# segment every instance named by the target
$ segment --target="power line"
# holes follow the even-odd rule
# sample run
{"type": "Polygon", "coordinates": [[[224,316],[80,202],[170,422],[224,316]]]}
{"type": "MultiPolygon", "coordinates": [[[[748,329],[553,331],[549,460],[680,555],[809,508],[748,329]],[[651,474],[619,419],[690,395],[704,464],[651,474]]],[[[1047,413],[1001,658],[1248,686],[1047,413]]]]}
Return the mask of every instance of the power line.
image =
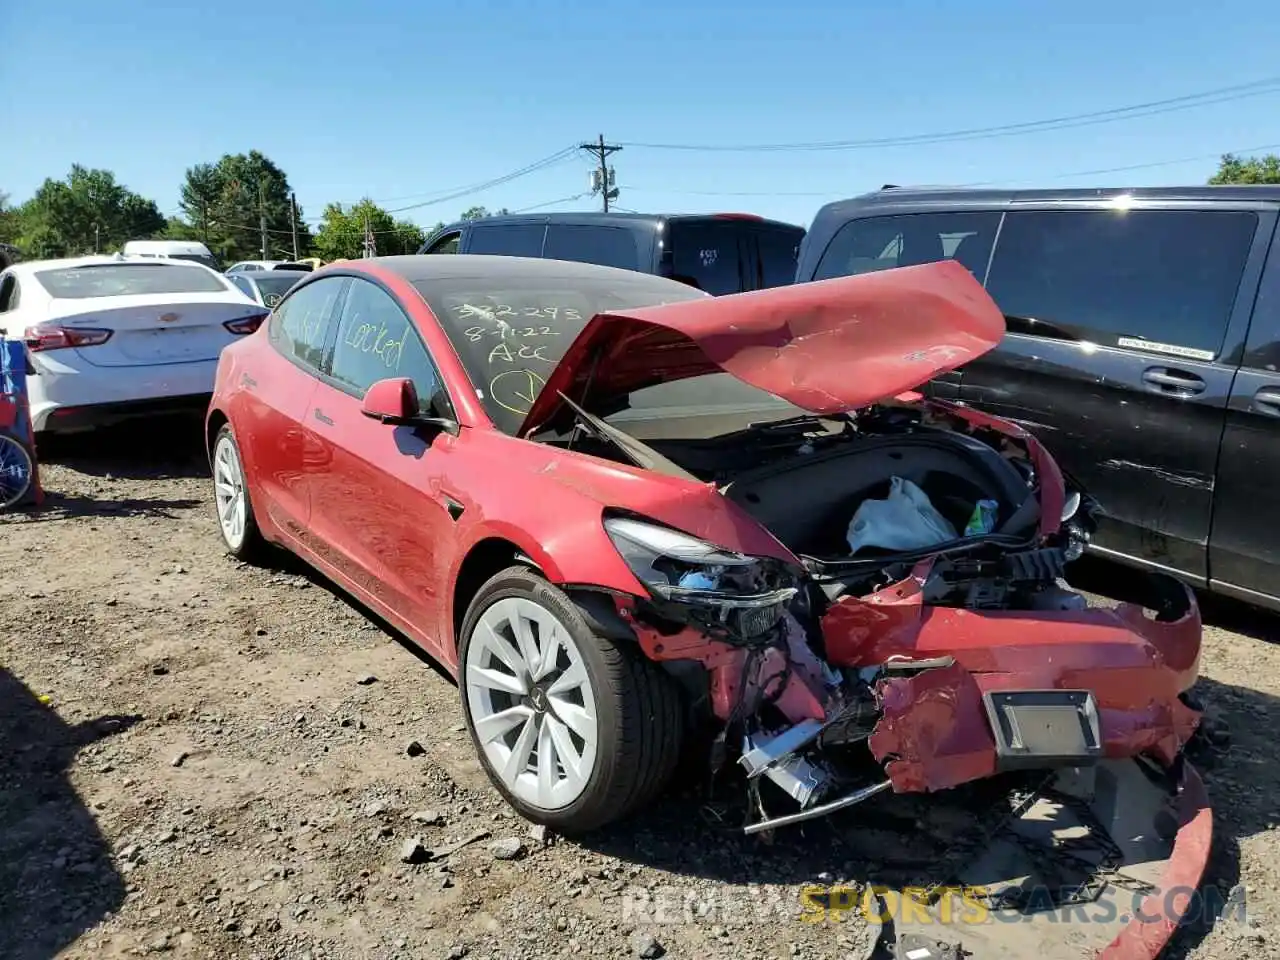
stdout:
{"type": "Polygon", "coordinates": [[[573,195],[524,207],[511,211],[513,213],[523,213],[563,203],[575,201],[590,195],[589,191],[573,195]]]}
{"type": "Polygon", "coordinates": [[[574,155],[577,148],[571,145],[549,156],[504,175],[424,201],[386,211],[393,214],[450,201],[496,187],[557,164],[574,155]]]}
{"type": "Polygon", "coordinates": [[[1132,119],[1280,92],[1280,75],[1254,81],[1187,95],[1103,110],[1003,125],[912,135],[854,140],[737,145],[690,144],[639,142],[622,142],[622,146],[655,149],[708,152],[762,152],[847,150],[977,140],[1080,127],[1132,119]]]}

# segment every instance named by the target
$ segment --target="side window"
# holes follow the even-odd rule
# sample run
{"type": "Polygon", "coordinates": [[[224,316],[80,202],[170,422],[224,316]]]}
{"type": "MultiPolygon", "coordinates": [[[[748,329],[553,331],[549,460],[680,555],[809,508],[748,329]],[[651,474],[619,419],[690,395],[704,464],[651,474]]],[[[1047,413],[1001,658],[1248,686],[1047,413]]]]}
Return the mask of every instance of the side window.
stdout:
{"type": "Polygon", "coordinates": [[[257,299],[251,284],[246,278],[236,275],[232,275],[227,278],[241,291],[252,299],[257,299]]]}
{"type": "Polygon", "coordinates": [[[756,235],[760,268],[760,285],[765,288],[791,284],[795,281],[799,246],[804,235],[802,231],[791,232],[779,229],[760,230],[756,235]]]}
{"type": "Polygon", "coordinates": [[[632,231],[618,227],[557,224],[548,225],[543,254],[545,258],[596,264],[635,271],[641,269],[636,237],[632,231]]]}
{"type": "Polygon", "coordinates": [[[361,397],[374,382],[393,377],[407,377],[414,382],[422,412],[449,407],[439,375],[410,319],[393,297],[373,283],[362,279],[354,279],[340,317],[329,376],[361,397]]]}
{"type": "Polygon", "coordinates": [[[510,223],[497,225],[477,225],[472,227],[467,252],[471,254],[481,254],[532,257],[536,258],[542,255],[543,240],[546,229],[545,224],[510,223]]]}
{"type": "Polygon", "coordinates": [[[951,259],[957,259],[980,280],[984,279],[993,243],[1001,220],[1000,212],[957,212],[899,215],[858,219],[846,223],[830,241],[815,271],[814,281],[951,259]]]}
{"type": "Polygon", "coordinates": [[[346,277],[326,277],[298,289],[285,299],[272,315],[269,326],[269,339],[283,353],[317,370],[322,368],[326,338],[334,311],[345,288],[346,277]]]}
{"type": "Polygon", "coordinates": [[[671,245],[673,278],[692,285],[710,294],[721,295],[740,292],[744,289],[739,244],[743,231],[731,222],[676,222],[669,229],[669,241],[671,245]]]}
{"type": "Polygon", "coordinates": [[[0,313],[11,312],[19,306],[19,291],[17,279],[13,274],[7,274],[0,277],[0,313]]]}
{"type": "Polygon", "coordinates": [[[1256,214],[1244,211],[1102,210],[1098,211],[1012,212],[1007,215],[988,279],[988,290],[1009,319],[1009,331],[1077,339],[1102,345],[1141,349],[1193,359],[1212,360],[1221,348],[1257,223],[1256,214]]]}
{"type": "Polygon", "coordinates": [[[442,238],[425,251],[426,254],[457,254],[461,236],[461,232],[455,232],[442,238]]]}

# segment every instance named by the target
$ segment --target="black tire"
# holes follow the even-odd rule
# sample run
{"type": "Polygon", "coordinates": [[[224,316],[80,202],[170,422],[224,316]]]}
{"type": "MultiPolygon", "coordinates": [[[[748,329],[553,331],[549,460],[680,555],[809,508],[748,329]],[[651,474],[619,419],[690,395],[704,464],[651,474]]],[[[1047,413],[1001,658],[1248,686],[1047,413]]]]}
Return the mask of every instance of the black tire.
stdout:
{"type": "Polygon", "coordinates": [[[25,445],[15,437],[0,432],[0,468],[4,471],[0,476],[0,511],[19,505],[30,492],[34,478],[34,462],[31,454],[25,445]]]}
{"type": "Polygon", "coordinates": [[[470,604],[462,626],[459,645],[459,683],[465,721],[482,766],[499,793],[526,819],[566,834],[585,833],[623,818],[654,799],[666,786],[682,752],[684,712],[678,688],[658,666],[646,658],[638,646],[625,641],[617,642],[598,636],[589,629],[576,605],[560,590],[526,567],[513,565],[486,581],[470,604]],[[510,792],[492,767],[474,729],[465,674],[468,648],[474,628],[487,607],[512,596],[533,601],[551,612],[568,631],[582,655],[595,696],[598,725],[598,745],[595,765],[581,794],[569,805],[552,811],[529,805],[510,792]]]}
{"type": "Polygon", "coordinates": [[[235,543],[227,533],[218,514],[218,505],[215,491],[215,518],[218,522],[219,533],[230,555],[244,562],[259,563],[267,557],[270,549],[257,524],[247,483],[244,474],[240,451],[230,424],[224,424],[216,435],[211,451],[211,460],[214,484],[218,481],[217,453],[221,444],[229,443],[234,452],[239,481],[244,494],[244,531],[239,543],[235,543]]]}

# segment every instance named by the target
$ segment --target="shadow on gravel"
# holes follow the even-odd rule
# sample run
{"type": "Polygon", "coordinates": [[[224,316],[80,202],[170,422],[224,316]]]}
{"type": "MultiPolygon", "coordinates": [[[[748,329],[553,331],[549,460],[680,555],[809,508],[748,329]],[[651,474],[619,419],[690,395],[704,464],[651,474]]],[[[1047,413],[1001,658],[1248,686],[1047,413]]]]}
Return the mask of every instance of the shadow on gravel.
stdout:
{"type": "Polygon", "coordinates": [[[127,479],[172,479],[208,477],[210,473],[206,452],[201,418],[185,414],[142,419],[119,425],[78,434],[55,435],[40,440],[37,455],[42,464],[62,464],[86,475],[127,479]]]}
{"type": "Polygon", "coordinates": [[[138,721],[138,717],[104,717],[74,726],[67,725],[28,688],[8,672],[0,668],[0,955],[13,960],[43,960],[54,957],[123,903],[126,885],[113,865],[110,848],[69,779],[68,768],[76,752],[91,743],[124,730],[138,721]]]}
{"type": "Polygon", "coordinates": [[[25,515],[42,523],[89,516],[96,517],[148,517],[166,519],[175,519],[175,511],[191,509],[202,505],[205,501],[192,498],[167,499],[163,498],[99,498],[75,494],[63,494],[47,490],[44,501],[40,507],[16,511],[14,515],[25,515]]]}

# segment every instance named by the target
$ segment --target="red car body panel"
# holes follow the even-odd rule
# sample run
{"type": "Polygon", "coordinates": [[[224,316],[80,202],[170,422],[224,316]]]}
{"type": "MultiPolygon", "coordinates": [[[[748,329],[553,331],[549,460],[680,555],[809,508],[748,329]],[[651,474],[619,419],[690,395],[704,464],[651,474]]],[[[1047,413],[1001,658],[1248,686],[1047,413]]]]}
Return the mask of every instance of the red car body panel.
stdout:
{"type": "Polygon", "coordinates": [[[624,394],[652,384],[722,371],[813,413],[828,414],[858,409],[916,387],[991,350],[1005,334],[1004,316],[965,267],[950,261],[741,294],[729,298],[707,298],[597,316],[590,321],[569,348],[527,414],[519,435],[526,436],[555,419],[563,404],[560,393],[582,398],[588,386],[593,397],[624,394]]]}

